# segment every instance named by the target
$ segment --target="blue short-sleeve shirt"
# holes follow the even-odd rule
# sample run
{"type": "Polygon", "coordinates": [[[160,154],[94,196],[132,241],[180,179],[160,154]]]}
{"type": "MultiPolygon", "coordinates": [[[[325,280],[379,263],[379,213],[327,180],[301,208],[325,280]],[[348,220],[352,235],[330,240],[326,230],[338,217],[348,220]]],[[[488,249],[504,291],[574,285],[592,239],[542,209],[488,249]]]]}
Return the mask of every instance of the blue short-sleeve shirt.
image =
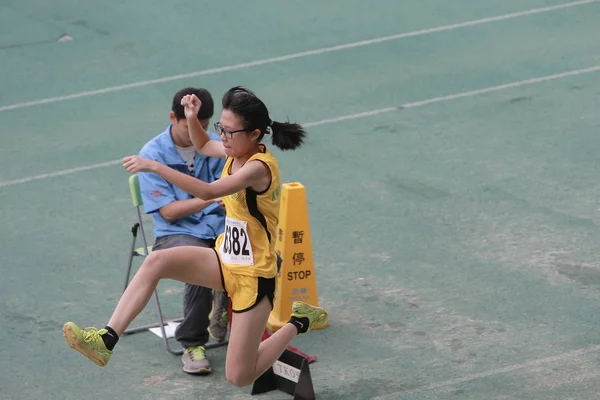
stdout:
{"type": "MultiPolygon", "coordinates": [[[[153,216],[154,238],[175,234],[185,234],[204,239],[215,239],[224,229],[225,211],[216,204],[212,204],[197,213],[172,222],[165,220],[158,210],[176,200],[184,200],[193,198],[193,196],[173,185],[154,173],[139,173],[140,188],[145,212],[153,216]]],[[[165,131],[148,142],[140,151],[139,156],[159,162],[181,172],[192,175],[173,142],[170,132],[171,124],[165,131]]],[[[194,163],[194,176],[203,181],[210,183],[220,178],[225,161],[224,158],[205,157],[196,152],[194,163]]],[[[219,136],[209,131],[210,139],[220,140],[219,136]]]]}

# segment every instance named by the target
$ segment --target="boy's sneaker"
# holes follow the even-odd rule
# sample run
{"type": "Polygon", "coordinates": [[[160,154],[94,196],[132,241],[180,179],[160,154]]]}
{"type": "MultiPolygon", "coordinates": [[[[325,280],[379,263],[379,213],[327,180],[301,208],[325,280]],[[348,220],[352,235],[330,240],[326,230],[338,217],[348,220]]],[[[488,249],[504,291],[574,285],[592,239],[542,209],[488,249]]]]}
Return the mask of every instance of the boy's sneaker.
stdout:
{"type": "Polygon", "coordinates": [[[187,373],[195,375],[202,375],[209,374],[211,371],[210,363],[209,362],[205,355],[205,348],[202,346],[195,346],[187,348],[182,356],[182,361],[184,365],[183,370],[187,373]]]}
{"type": "Polygon", "coordinates": [[[208,331],[211,337],[218,342],[223,342],[226,338],[229,320],[227,309],[223,307],[224,302],[222,296],[225,296],[225,293],[220,291],[214,291],[213,308],[209,316],[210,320],[208,331]]]}
{"type": "Polygon", "coordinates": [[[99,330],[94,327],[88,327],[82,330],[73,322],[67,322],[63,327],[63,334],[70,347],[76,350],[85,356],[97,365],[102,367],[108,364],[112,354],[112,351],[108,350],[105,345],[101,335],[108,333],[106,329],[99,330]]]}
{"type": "Polygon", "coordinates": [[[215,341],[219,342],[223,342],[226,338],[227,333],[228,329],[228,324],[229,320],[227,311],[223,311],[218,313],[211,313],[210,320],[210,324],[208,330],[210,335],[215,341]]]}
{"type": "Polygon", "coordinates": [[[292,316],[298,319],[303,318],[307,318],[309,322],[309,325],[306,331],[313,329],[318,329],[327,326],[328,322],[328,313],[323,309],[309,304],[304,302],[297,301],[292,304],[292,316]]]}

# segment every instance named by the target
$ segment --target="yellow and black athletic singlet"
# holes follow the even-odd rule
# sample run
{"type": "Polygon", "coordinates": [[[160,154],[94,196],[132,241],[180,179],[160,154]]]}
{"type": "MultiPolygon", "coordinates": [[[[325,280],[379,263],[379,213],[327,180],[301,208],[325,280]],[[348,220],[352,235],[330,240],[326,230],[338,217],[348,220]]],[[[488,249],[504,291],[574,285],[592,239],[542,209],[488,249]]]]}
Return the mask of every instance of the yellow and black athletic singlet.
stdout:
{"type": "MultiPolygon", "coordinates": [[[[275,246],[276,231],[278,223],[281,188],[278,163],[274,156],[270,153],[264,145],[260,145],[260,151],[252,156],[247,162],[258,160],[263,163],[269,168],[271,176],[270,186],[263,192],[256,192],[249,188],[244,189],[234,194],[223,197],[223,201],[226,209],[226,218],[225,231],[217,238],[215,246],[219,253],[222,265],[232,273],[254,277],[273,278],[277,273],[275,246]]],[[[234,158],[228,157],[223,169],[222,178],[230,175],[234,158]]]]}

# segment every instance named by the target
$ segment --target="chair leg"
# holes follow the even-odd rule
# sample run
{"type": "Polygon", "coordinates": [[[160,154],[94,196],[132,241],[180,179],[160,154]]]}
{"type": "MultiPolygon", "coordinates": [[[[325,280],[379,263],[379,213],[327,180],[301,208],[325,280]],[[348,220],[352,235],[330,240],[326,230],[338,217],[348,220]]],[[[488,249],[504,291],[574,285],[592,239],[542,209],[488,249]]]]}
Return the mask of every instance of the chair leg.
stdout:
{"type": "MultiPolygon", "coordinates": [[[[166,351],[174,355],[179,355],[183,354],[184,350],[183,348],[173,350],[169,344],[168,340],[166,337],[166,331],[164,327],[170,322],[179,322],[183,321],[183,317],[165,321],[161,309],[157,291],[155,290],[153,297],[155,298],[156,308],[158,319],[162,322],[149,324],[127,329],[122,335],[130,335],[147,331],[151,328],[155,328],[160,327],[161,332],[165,346],[166,351]]],[[[207,349],[216,348],[228,345],[228,340],[221,342],[208,342],[204,347],[207,349]]]]}
{"type": "Polygon", "coordinates": [[[135,248],[137,235],[137,231],[139,226],[139,223],[135,223],[132,228],[131,230],[133,237],[133,238],[129,255],[129,259],[128,264],[127,271],[125,279],[124,287],[123,291],[125,291],[129,283],[133,259],[136,253],[135,252],[135,248]]]}
{"type": "Polygon", "coordinates": [[[165,349],[170,353],[175,355],[179,355],[183,354],[184,350],[180,348],[176,350],[171,349],[166,333],[165,328],[166,323],[165,323],[161,308],[157,290],[155,288],[155,294],[154,292],[156,306],[156,310],[158,318],[160,322],[160,328],[162,336],[164,341],[165,349]]]}
{"type": "MultiPolygon", "coordinates": [[[[131,227],[131,232],[133,237],[130,250],[128,263],[123,292],[127,289],[130,280],[133,261],[133,259],[137,254],[135,250],[137,238],[137,233],[141,223],[137,222],[131,227]]],[[[157,323],[145,325],[127,329],[122,335],[129,335],[137,333],[145,332],[151,328],[162,326],[164,332],[164,321],[161,314],[160,323],[157,323]]],[[[154,296],[158,302],[158,297],[157,290],[155,290],[154,296]]],[[[145,246],[146,244],[144,239],[145,246]]]]}
{"type": "Polygon", "coordinates": [[[130,335],[147,331],[151,328],[161,327],[161,332],[165,338],[165,333],[164,326],[168,325],[169,322],[181,322],[183,319],[183,317],[174,319],[167,320],[165,321],[162,314],[162,311],[158,311],[160,304],[158,298],[158,293],[156,289],[154,290],[153,296],[155,300],[159,322],[148,324],[130,328],[123,332],[123,335],[130,335]]]}
{"type": "MultiPolygon", "coordinates": [[[[165,328],[164,328],[167,323],[176,321],[179,322],[183,320],[183,317],[176,320],[170,320],[165,323],[157,292],[155,291],[155,297],[156,309],[158,318],[161,322],[160,327],[161,333],[163,337],[166,351],[174,355],[181,355],[184,353],[184,349],[180,347],[179,349],[175,350],[172,349],[169,344],[169,341],[166,334],[165,328]]],[[[228,344],[227,340],[223,342],[210,342],[204,345],[205,349],[220,347],[228,344]]]]}
{"type": "MultiPolygon", "coordinates": [[[[151,328],[160,327],[161,333],[164,341],[165,349],[170,353],[174,355],[179,355],[183,354],[184,350],[183,348],[173,350],[169,344],[169,340],[166,335],[165,326],[170,322],[181,322],[183,318],[178,318],[165,321],[162,312],[157,289],[155,289],[153,296],[155,299],[156,311],[159,322],[130,328],[125,331],[122,335],[130,335],[147,331],[151,328]]],[[[136,254],[135,250],[138,228],[141,229],[144,248],[144,252],[147,253],[147,244],[143,227],[139,222],[134,224],[131,230],[133,237],[130,251],[128,264],[123,291],[125,291],[129,283],[133,259],[136,254]]],[[[207,349],[228,345],[228,340],[221,342],[210,342],[205,345],[206,350],[207,349]]],[[[141,218],[140,213],[138,209],[138,218],[141,218]]],[[[143,255],[147,256],[148,254],[143,255]]]]}

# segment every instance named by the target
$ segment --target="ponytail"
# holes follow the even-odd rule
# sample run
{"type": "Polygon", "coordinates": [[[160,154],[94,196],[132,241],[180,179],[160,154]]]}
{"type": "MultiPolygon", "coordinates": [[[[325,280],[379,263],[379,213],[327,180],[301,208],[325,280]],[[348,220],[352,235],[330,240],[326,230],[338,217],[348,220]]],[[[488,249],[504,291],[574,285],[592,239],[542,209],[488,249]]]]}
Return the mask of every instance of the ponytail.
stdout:
{"type": "Polygon", "coordinates": [[[306,132],[302,126],[296,123],[282,122],[272,121],[269,116],[269,112],[265,104],[250,90],[240,86],[237,86],[230,89],[223,95],[222,102],[222,108],[230,110],[242,118],[244,127],[250,130],[258,129],[261,133],[257,139],[259,143],[269,131],[272,133],[272,144],[283,150],[293,150],[299,147],[303,143],[306,136],[306,132]]]}
{"type": "Polygon", "coordinates": [[[272,144],[276,146],[283,151],[288,150],[294,150],[301,146],[304,142],[306,135],[304,128],[300,124],[294,123],[272,121],[271,123],[272,139],[272,144]]]}

